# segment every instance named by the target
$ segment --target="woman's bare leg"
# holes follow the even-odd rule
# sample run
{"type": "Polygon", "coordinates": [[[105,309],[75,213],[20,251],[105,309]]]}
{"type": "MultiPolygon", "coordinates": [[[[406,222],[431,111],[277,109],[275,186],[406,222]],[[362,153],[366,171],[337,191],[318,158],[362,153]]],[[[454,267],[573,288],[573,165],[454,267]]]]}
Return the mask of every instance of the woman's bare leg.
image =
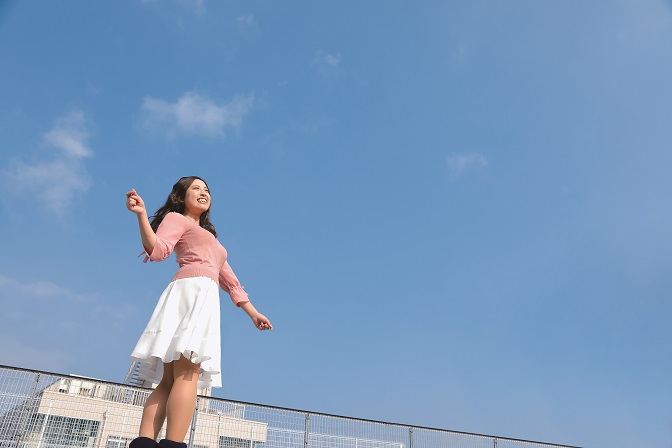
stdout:
{"type": "Polygon", "coordinates": [[[178,360],[174,361],[173,370],[173,382],[167,402],[167,424],[166,439],[178,442],[182,442],[185,437],[191,423],[196,403],[198,377],[200,372],[200,364],[195,364],[191,362],[182,355],[178,360]]]}
{"type": "Polygon", "coordinates": [[[140,428],[139,436],[156,439],[161,428],[166,418],[166,411],[167,403],[173,384],[174,373],[173,372],[173,362],[168,363],[164,363],[162,379],[159,384],[148,397],[144,406],[140,428]]]}

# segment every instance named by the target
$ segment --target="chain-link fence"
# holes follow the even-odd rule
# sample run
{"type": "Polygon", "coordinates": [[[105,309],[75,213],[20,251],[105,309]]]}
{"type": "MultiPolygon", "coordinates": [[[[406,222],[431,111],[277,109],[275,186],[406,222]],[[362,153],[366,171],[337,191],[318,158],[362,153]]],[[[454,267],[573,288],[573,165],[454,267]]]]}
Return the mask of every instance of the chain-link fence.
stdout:
{"type": "MultiPolygon", "coordinates": [[[[120,448],[128,446],[128,442],[137,436],[143,405],[151,390],[127,385],[73,376],[0,366],[0,448],[120,448]]],[[[191,427],[186,440],[190,448],[451,448],[500,448],[571,447],[561,445],[364,420],[199,396],[191,427]]]]}

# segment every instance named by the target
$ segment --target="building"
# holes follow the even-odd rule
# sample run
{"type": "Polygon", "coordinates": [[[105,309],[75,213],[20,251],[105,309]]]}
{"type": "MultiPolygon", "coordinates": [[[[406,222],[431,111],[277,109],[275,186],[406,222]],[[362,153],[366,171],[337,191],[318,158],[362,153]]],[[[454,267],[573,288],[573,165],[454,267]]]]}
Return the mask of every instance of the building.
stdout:
{"type": "MultiPolygon", "coordinates": [[[[71,376],[58,379],[39,389],[34,397],[27,397],[0,417],[1,436],[0,447],[14,446],[44,448],[76,447],[99,448],[119,448],[128,446],[128,442],[136,437],[144,403],[151,390],[102,382],[88,378],[71,376]]],[[[201,397],[198,404],[198,420],[193,422],[189,445],[195,448],[218,447],[254,447],[266,441],[266,424],[243,419],[244,405],[224,404],[201,397]]]]}
{"type": "MultiPolygon", "coordinates": [[[[137,435],[143,405],[151,390],[136,385],[115,383],[77,376],[56,374],[0,365],[0,448],[123,448],[137,435]]],[[[366,420],[227,400],[199,395],[191,427],[185,441],[192,448],[442,448],[452,447],[471,448],[489,447],[504,448],[577,448],[563,445],[366,420]]]]}

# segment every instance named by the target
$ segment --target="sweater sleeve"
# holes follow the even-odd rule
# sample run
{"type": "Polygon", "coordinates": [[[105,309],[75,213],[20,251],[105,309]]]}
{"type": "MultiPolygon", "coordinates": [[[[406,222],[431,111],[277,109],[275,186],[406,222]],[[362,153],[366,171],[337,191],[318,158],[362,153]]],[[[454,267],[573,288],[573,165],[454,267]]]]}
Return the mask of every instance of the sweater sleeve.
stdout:
{"type": "Polygon", "coordinates": [[[162,261],[169,257],[175,246],[186,230],[188,222],[176,213],[172,212],[166,215],[156,231],[156,244],[151,254],[149,254],[150,261],[162,261]]]}
{"type": "Polygon", "coordinates": [[[248,294],[245,291],[243,286],[241,285],[227,261],[223,266],[219,273],[219,286],[230,295],[231,299],[236,306],[240,306],[243,302],[249,302],[248,294]]]}

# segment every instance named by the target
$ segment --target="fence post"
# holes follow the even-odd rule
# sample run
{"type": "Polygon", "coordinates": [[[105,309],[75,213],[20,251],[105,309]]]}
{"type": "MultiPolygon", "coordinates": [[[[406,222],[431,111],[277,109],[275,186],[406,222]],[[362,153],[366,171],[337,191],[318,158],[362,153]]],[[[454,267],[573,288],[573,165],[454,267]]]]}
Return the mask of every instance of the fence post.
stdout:
{"type": "Polygon", "coordinates": [[[310,421],[310,414],[306,413],[305,419],[304,440],[304,448],[308,448],[309,444],[310,421]]]}
{"type": "Polygon", "coordinates": [[[97,444],[98,448],[100,448],[102,444],[103,440],[103,437],[105,433],[105,429],[109,410],[105,410],[102,415],[102,423],[101,427],[97,436],[98,438],[98,442],[97,444]]]}
{"type": "Polygon", "coordinates": [[[413,448],[413,428],[409,428],[409,448],[413,448]]]}
{"type": "Polygon", "coordinates": [[[128,409],[125,409],[124,412],[121,429],[122,434],[126,432],[125,431],[127,421],[128,413],[128,409]]]}
{"type": "Polygon", "coordinates": [[[497,442],[498,444],[497,438],[493,438],[493,448],[497,448],[497,442]]]}
{"type": "Polygon", "coordinates": [[[21,416],[21,428],[18,439],[16,444],[17,448],[21,446],[22,440],[25,436],[27,422],[29,415],[32,410],[33,402],[35,401],[37,388],[40,380],[41,374],[37,373],[33,389],[30,396],[26,401],[26,403],[29,403],[24,412],[26,414],[21,416]]]}
{"type": "Polygon", "coordinates": [[[51,410],[53,405],[53,399],[50,399],[48,409],[46,414],[44,417],[40,432],[39,439],[38,438],[37,448],[41,448],[44,435],[48,422],[49,418],[51,414],[51,410]]]}
{"type": "Polygon", "coordinates": [[[200,403],[201,397],[197,396],[196,404],[192,418],[191,427],[189,433],[189,437],[188,448],[192,448],[193,447],[196,429],[196,425],[197,421],[199,405],[200,403]]]}

